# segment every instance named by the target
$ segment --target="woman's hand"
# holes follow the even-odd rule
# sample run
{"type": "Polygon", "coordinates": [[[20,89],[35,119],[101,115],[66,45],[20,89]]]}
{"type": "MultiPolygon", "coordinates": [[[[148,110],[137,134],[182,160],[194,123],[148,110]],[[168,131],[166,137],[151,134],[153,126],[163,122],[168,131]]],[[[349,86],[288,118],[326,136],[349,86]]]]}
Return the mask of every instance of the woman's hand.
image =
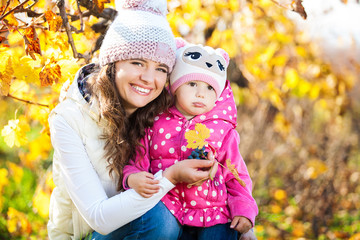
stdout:
{"type": "Polygon", "coordinates": [[[217,172],[218,164],[211,160],[186,159],[178,162],[168,168],[163,172],[163,176],[176,185],[178,183],[184,182],[189,183],[193,183],[201,181],[201,183],[209,178],[210,170],[212,174],[217,172]],[[213,166],[212,170],[208,169],[213,166]],[[201,170],[206,169],[208,170],[201,170]]]}
{"type": "Polygon", "coordinates": [[[143,171],[143,172],[134,173],[128,176],[127,183],[129,187],[134,189],[138,194],[145,198],[148,198],[159,191],[160,187],[157,185],[159,182],[158,180],[154,180],[154,175],[148,172],[143,171]]]}

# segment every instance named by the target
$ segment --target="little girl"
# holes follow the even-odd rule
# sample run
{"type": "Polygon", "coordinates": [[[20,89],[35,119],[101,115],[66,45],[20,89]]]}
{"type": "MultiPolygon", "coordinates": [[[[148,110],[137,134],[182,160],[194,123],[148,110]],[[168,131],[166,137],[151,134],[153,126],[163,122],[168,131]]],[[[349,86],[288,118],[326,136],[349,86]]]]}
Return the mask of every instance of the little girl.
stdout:
{"type": "Polygon", "coordinates": [[[155,118],[154,126],[148,130],[143,140],[144,150],[137,155],[137,159],[124,168],[124,188],[134,188],[141,196],[148,197],[156,192],[156,187],[147,183],[147,179],[152,178],[152,174],[165,169],[182,159],[187,159],[193,150],[187,147],[186,132],[195,129],[196,124],[203,123],[210,132],[210,137],[205,140],[209,143],[205,147],[206,152],[212,152],[215,158],[221,165],[226,166],[226,160],[230,159],[243,182],[243,186],[226,167],[219,167],[213,180],[207,180],[200,186],[191,186],[184,184],[179,184],[161,200],[179,223],[179,234],[190,234],[199,239],[237,239],[237,232],[246,233],[254,224],[255,218],[258,213],[258,207],[252,195],[252,183],[246,166],[239,151],[240,138],[235,128],[237,124],[237,111],[230,85],[226,78],[226,72],[229,61],[228,53],[221,49],[216,49],[206,46],[190,44],[181,39],[177,39],[176,64],[170,78],[170,90],[175,98],[175,104],[166,111],[155,118]],[[219,234],[218,238],[213,234],[219,234]],[[213,227],[214,231],[210,231],[213,227]]]}

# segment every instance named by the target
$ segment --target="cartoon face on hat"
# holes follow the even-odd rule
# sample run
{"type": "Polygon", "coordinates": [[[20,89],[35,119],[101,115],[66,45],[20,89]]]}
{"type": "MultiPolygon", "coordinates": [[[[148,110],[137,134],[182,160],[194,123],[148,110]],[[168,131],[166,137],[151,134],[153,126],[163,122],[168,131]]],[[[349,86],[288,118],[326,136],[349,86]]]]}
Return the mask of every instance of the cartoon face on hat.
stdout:
{"type": "Polygon", "coordinates": [[[227,69],[229,62],[229,56],[222,48],[214,49],[208,46],[189,44],[182,39],[177,38],[176,40],[177,46],[175,67],[170,77],[170,88],[172,93],[174,94],[177,88],[183,84],[190,81],[202,81],[207,83],[212,86],[215,90],[217,98],[220,96],[225,86],[227,74],[227,69]]]}

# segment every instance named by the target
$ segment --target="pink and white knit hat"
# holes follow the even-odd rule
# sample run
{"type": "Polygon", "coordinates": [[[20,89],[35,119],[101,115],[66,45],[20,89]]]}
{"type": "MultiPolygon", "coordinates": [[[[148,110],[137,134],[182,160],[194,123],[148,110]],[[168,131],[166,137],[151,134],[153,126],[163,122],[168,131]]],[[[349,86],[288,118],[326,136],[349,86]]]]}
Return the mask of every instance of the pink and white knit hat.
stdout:
{"type": "Polygon", "coordinates": [[[177,47],[176,54],[176,63],[173,71],[170,76],[170,89],[172,94],[174,94],[178,87],[185,83],[192,81],[202,81],[207,83],[214,88],[218,99],[219,98],[225,86],[227,77],[227,68],[230,60],[227,52],[221,48],[213,49],[212,47],[200,45],[191,44],[180,38],[176,38],[176,43],[177,47]]]}
{"type": "Polygon", "coordinates": [[[167,11],[167,0],[116,0],[116,8],[118,12],[117,16],[114,21],[110,26],[104,38],[102,45],[100,49],[99,60],[101,66],[117,61],[138,58],[142,58],[168,65],[170,72],[175,62],[175,53],[176,49],[174,37],[166,17],[167,11]]]}

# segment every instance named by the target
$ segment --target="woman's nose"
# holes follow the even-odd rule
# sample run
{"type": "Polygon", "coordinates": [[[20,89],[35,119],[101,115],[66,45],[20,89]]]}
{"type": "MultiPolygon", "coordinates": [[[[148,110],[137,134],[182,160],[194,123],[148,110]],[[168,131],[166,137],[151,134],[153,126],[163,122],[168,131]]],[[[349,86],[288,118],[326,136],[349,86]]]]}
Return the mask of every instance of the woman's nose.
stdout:
{"type": "Polygon", "coordinates": [[[155,78],[155,71],[153,69],[147,68],[148,69],[144,69],[144,70],[141,74],[141,80],[148,82],[153,82],[155,78]]]}

